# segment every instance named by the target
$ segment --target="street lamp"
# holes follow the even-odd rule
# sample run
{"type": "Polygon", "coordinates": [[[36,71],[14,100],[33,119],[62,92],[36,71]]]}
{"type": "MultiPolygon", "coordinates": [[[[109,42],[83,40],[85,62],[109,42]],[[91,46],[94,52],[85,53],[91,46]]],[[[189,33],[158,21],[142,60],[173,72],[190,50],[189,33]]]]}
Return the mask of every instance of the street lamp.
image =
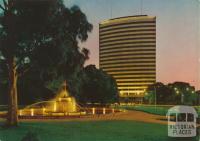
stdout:
{"type": "MultiPolygon", "coordinates": [[[[177,90],[179,89],[175,87],[174,89],[177,95],[179,95],[181,92],[181,104],[185,103],[184,102],[184,97],[183,93],[179,90],[177,90]]],[[[187,90],[187,89],[186,88],[186,90],[187,90]]],[[[189,90],[189,89],[188,88],[188,90],[189,90]]]]}

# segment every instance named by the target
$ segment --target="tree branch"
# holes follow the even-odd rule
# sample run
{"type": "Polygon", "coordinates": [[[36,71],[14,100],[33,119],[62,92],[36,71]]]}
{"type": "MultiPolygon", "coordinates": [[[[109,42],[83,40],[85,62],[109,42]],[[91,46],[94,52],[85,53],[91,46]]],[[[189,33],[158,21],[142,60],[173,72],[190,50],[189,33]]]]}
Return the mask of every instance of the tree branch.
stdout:
{"type": "Polygon", "coordinates": [[[3,0],[5,10],[6,9],[8,9],[8,2],[7,4],[6,0],[3,0]]]}
{"type": "Polygon", "coordinates": [[[18,74],[19,78],[20,77],[24,74],[29,71],[32,66],[32,65],[28,67],[18,74]]]}
{"type": "Polygon", "coordinates": [[[0,7],[4,12],[6,10],[0,3],[0,7]]]}

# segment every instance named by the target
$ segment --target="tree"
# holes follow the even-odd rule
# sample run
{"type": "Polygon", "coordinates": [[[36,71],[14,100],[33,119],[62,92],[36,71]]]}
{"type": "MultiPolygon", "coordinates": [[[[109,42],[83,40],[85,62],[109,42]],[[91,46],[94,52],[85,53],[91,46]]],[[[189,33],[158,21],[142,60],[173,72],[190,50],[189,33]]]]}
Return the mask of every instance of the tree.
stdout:
{"type": "Polygon", "coordinates": [[[184,82],[173,82],[175,83],[168,84],[168,86],[171,90],[173,94],[173,100],[175,104],[180,104],[193,105],[197,104],[198,100],[197,101],[198,96],[195,91],[195,88],[188,83],[184,82]]]}
{"type": "Polygon", "coordinates": [[[81,103],[85,103],[89,102],[90,103],[99,103],[103,104],[112,103],[118,102],[118,91],[116,81],[111,76],[107,74],[103,71],[102,70],[98,70],[94,65],[87,65],[83,70],[81,76],[82,74],[82,79],[81,79],[83,82],[81,86],[81,90],[77,98],[81,103]]]}
{"type": "Polygon", "coordinates": [[[164,104],[169,103],[167,104],[171,103],[171,99],[172,95],[171,91],[167,86],[160,82],[156,82],[158,83],[153,84],[148,87],[146,92],[147,94],[145,98],[148,99],[150,103],[155,103],[155,95],[156,97],[156,103],[159,104],[164,104]]]}
{"type": "Polygon", "coordinates": [[[195,93],[195,88],[188,83],[182,82],[178,82],[170,83],[166,85],[162,84],[161,82],[157,82],[157,83],[150,85],[147,90],[146,93],[147,94],[145,98],[151,103],[155,103],[155,95],[156,97],[156,103],[159,104],[179,104],[194,105],[198,103],[198,96],[196,92],[195,93]]]}
{"type": "Polygon", "coordinates": [[[198,101],[197,99],[198,104],[197,102],[198,106],[200,103],[200,90],[197,90],[196,92],[198,101]]]}
{"type": "Polygon", "coordinates": [[[57,91],[60,87],[64,80],[67,80],[68,85],[71,92],[74,96],[78,93],[79,89],[81,83],[78,82],[80,82],[81,74],[80,72],[83,70],[85,61],[89,59],[89,50],[84,48],[83,48],[80,53],[77,47],[77,49],[71,53],[71,58],[68,59],[69,64],[65,64],[59,65],[62,67],[58,68],[59,67],[54,68],[54,77],[49,77],[48,75],[48,78],[52,78],[53,79],[48,79],[48,81],[46,81],[46,84],[47,88],[48,88],[54,92],[58,92],[57,91]],[[61,71],[62,69],[62,73],[61,71]]]}
{"type": "Polygon", "coordinates": [[[74,63],[73,56],[79,54],[78,42],[86,40],[88,36],[88,32],[92,30],[92,25],[88,22],[86,17],[76,5],[70,9],[66,8],[61,0],[50,0],[46,1],[36,0],[32,1],[10,0],[3,0],[3,3],[0,7],[2,11],[0,18],[0,48],[1,60],[4,60],[7,66],[8,74],[8,81],[9,85],[8,96],[8,113],[7,124],[10,126],[16,126],[18,122],[17,108],[17,86],[18,78],[21,76],[31,68],[40,68],[40,74],[43,79],[49,79],[48,76],[54,77],[55,72],[59,70],[54,68],[59,68],[62,75],[67,69],[68,74],[73,71],[75,65],[74,63]]]}

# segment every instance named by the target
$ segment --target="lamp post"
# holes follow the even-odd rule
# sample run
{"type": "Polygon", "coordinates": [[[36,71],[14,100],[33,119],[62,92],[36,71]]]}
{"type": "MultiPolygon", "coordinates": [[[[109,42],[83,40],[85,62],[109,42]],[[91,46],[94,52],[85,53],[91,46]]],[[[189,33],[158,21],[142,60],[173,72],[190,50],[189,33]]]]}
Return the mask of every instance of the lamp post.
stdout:
{"type": "MultiPolygon", "coordinates": [[[[178,95],[180,92],[181,96],[181,104],[185,103],[184,102],[184,94],[181,92],[179,91],[181,90],[179,90],[175,87],[174,89],[177,95],[178,95]]],[[[190,89],[185,89],[188,91],[190,89]]]]}
{"type": "Polygon", "coordinates": [[[182,92],[181,93],[181,104],[185,103],[184,102],[184,96],[182,92]]]}

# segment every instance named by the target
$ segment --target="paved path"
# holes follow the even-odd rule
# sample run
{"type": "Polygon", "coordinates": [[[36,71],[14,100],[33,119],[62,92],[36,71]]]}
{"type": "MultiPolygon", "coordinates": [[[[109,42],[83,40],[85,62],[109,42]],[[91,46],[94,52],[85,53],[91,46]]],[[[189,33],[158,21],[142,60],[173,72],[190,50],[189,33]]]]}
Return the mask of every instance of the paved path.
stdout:
{"type": "MultiPolygon", "coordinates": [[[[27,122],[39,122],[37,121],[43,122],[47,122],[52,121],[56,122],[67,121],[99,121],[116,120],[129,120],[142,122],[151,123],[163,124],[167,125],[167,121],[166,116],[156,115],[147,113],[140,111],[132,111],[133,110],[129,111],[121,112],[113,114],[99,115],[91,115],[79,117],[69,117],[61,119],[20,119],[20,121],[27,122]]],[[[1,119],[0,117],[0,121],[5,121],[5,119],[1,119]]],[[[197,128],[198,126],[199,128],[200,124],[197,124],[197,128]]]]}
{"type": "Polygon", "coordinates": [[[140,111],[125,111],[127,112],[122,112],[113,114],[99,115],[95,115],[83,116],[80,118],[81,117],[72,118],[58,119],[21,119],[21,121],[35,122],[42,121],[46,122],[51,121],[56,121],[54,122],[61,121],[95,121],[112,120],[128,120],[144,122],[150,123],[167,124],[166,117],[164,116],[155,115],[147,113],[140,111]]]}
{"type": "Polygon", "coordinates": [[[164,116],[155,115],[147,113],[140,111],[125,111],[127,112],[123,112],[114,114],[102,115],[98,117],[99,116],[89,117],[88,119],[86,118],[88,120],[130,120],[144,122],[152,123],[167,124],[167,121],[165,121],[166,117],[164,116]]]}

